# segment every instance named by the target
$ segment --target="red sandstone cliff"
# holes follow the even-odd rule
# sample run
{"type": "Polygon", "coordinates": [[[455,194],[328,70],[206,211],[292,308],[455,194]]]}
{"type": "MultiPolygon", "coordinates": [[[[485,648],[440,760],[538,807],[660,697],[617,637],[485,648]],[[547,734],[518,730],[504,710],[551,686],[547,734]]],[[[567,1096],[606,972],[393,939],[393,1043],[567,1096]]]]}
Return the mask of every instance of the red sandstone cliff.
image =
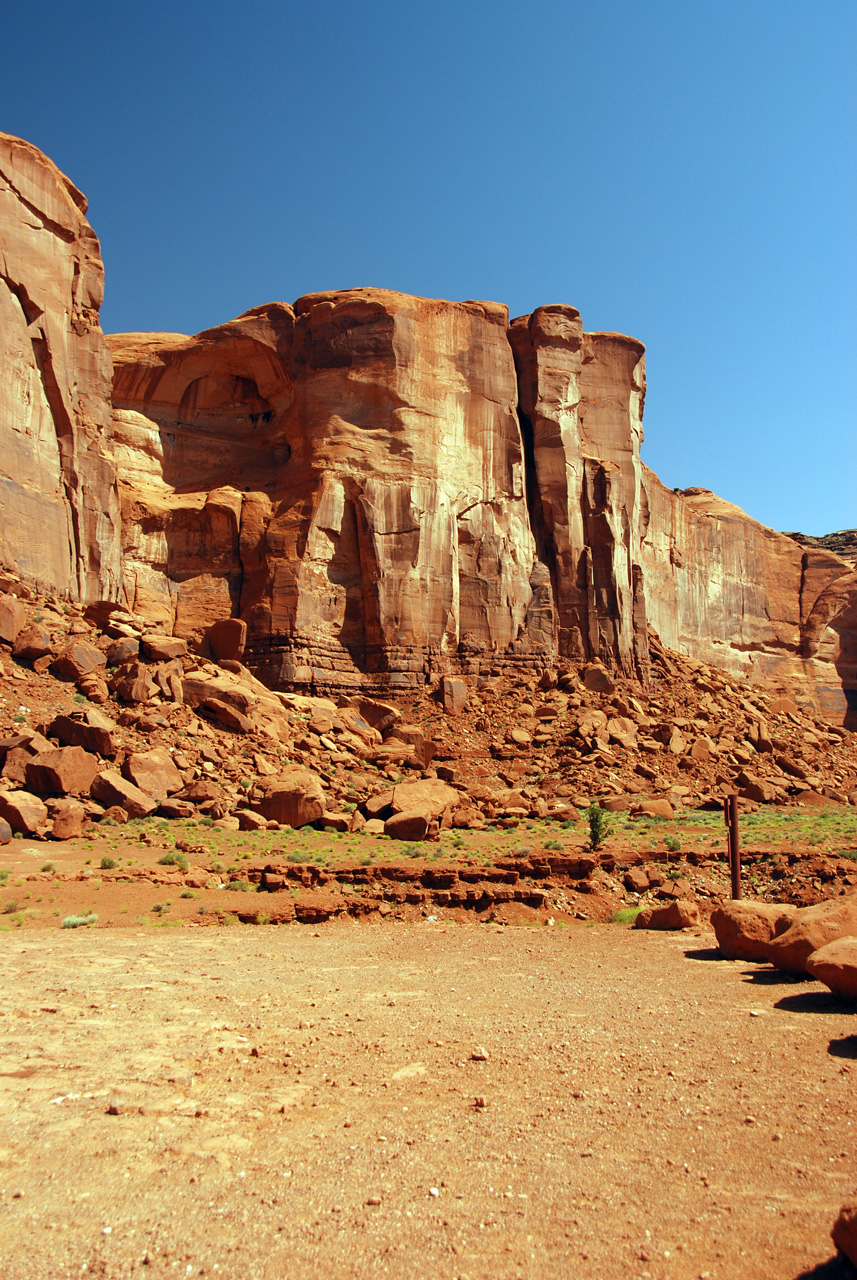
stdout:
{"type": "Polygon", "coordinates": [[[98,242],[85,217],[86,199],[37,147],[0,133],[0,478],[3,514],[0,526],[0,564],[20,573],[45,590],[85,601],[116,595],[120,584],[119,515],[115,473],[109,453],[111,376],[110,358],[97,318],[103,294],[103,269],[98,242]]]}
{"type": "Polygon", "coordinates": [[[97,322],[104,276],[97,241],[84,217],[85,200],[47,158],[27,143],[0,134],[0,483],[3,487],[0,562],[48,590],[83,600],[120,598],[154,625],[196,641],[219,619],[238,615],[248,624],[247,659],[267,682],[408,689],[447,671],[475,677],[511,664],[537,671],[557,660],[600,659],[626,675],[648,680],[651,637],[746,678],[778,684],[838,720],[857,717],[857,572],[832,543],[774,533],[705,490],[667,491],[640,461],[645,374],[643,345],[620,334],[587,334],[574,307],[550,305],[511,322],[499,303],[434,301],[371,288],[307,295],[292,306],[273,302],[199,335],[114,335],[113,427],[109,420],[110,356],[97,322]],[[122,505],[120,549],[116,472],[122,505]]]}

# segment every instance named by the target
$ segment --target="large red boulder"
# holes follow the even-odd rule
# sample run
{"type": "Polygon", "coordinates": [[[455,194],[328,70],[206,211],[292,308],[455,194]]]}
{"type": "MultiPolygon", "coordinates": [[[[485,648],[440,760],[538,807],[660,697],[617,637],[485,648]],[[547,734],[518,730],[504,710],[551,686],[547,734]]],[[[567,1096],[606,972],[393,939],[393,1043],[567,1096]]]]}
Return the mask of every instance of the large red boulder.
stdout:
{"type": "Polygon", "coordinates": [[[160,805],[169,796],[181,790],[184,785],[184,779],[176,766],[168,749],[164,747],[159,747],[146,752],[132,753],[125,761],[122,767],[122,771],[125,778],[147,794],[155,798],[160,805]]]}
{"type": "Polygon", "coordinates": [[[8,823],[13,833],[18,832],[25,835],[35,835],[45,826],[48,816],[47,807],[40,798],[24,790],[9,792],[0,792],[0,817],[8,823]]]}
{"type": "Polygon", "coordinates": [[[268,819],[296,828],[304,826],[316,821],[322,817],[326,802],[323,788],[319,777],[310,770],[299,766],[291,766],[278,774],[264,779],[259,783],[260,798],[254,802],[253,807],[268,819]]]}
{"type": "Polygon", "coordinates": [[[159,806],[157,800],[122,777],[120,773],[114,770],[109,770],[95,777],[91,790],[92,797],[109,808],[115,806],[122,808],[130,818],[145,818],[159,806]]]}
{"type": "Polygon", "coordinates": [[[752,961],[766,961],[768,943],[789,928],[798,909],[791,905],[761,903],[741,900],[726,903],[716,908],[710,918],[717,939],[718,947],[725,958],[752,961]]]}
{"type": "Polygon", "coordinates": [[[640,911],[634,922],[634,928],[656,930],[678,930],[698,925],[700,921],[699,909],[695,902],[684,900],[677,900],[665,906],[648,908],[640,911]]]}
{"type": "Polygon", "coordinates": [[[810,954],[806,962],[806,968],[809,975],[825,984],[836,995],[845,1000],[857,1001],[857,937],[848,936],[839,938],[819,948],[810,954]]]}
{"type": "Polygon", "coordinates": [[[857,937],[857,891],[845,895],[824,901],[809,907],[798,909],[789,928],[768,943],[765,950],[767,959],[778,969],[795,974],[807,974],[807,962],[812,953],[841,937],[857,937]]]}
{"type": "Polygon", "coordinates": [[[97,757],[78,746],[67,746],[47,751],[33,757],[26,765],[26,777],[28,785],[38,794],[75,795],[88,794],[99,765],[97,757]]]}

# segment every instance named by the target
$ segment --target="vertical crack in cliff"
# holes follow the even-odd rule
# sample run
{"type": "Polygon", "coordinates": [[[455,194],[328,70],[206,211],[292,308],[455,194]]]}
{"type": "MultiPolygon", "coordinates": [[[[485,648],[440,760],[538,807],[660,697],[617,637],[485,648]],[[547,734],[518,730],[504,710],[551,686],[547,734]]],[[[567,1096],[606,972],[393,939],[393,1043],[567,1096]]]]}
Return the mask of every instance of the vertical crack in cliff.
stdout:
{"type": "Polygon", "coordinates": [[[34,358],[54,425],[59,454],[63,486],[65,490],[73,542],[72,558],[79,594],[85,594],[85,567],[79,511],[76,500],[78,478],[75,463],[75,450],[74,427],[68,412],[54,369],[49,346],[44,329],[40,328],[30,334],[34,358]]]}
{"type": "Polygon", "coordinates": [[[557,603],[559,599],[558,565],[554,540],[547,521],[536,469],[533,423],[520,407],[520,373],[516,365],[516,377],[518,388],[518,398],[517,413],[521,438],[524,476],[524,492],[530,525],[536,548],[536,559],[548,570],[553,603],[553,641],[555,646],[558,638],[559,621],[557,603]]]}

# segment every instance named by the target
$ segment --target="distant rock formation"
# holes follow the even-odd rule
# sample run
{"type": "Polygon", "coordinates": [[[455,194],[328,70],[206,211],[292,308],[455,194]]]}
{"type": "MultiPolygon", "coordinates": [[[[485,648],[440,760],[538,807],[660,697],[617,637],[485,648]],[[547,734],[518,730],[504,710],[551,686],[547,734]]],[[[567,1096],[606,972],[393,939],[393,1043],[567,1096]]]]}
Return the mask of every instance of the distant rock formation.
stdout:
{"type": "Polygon", "coordinates": [[[120,521],[115,471],[110,451],[111,363],[97,315],[103,294],[103,268],[98,241],[85,218],[87,200],[48,158],[29,143],[0,132],[0,501],[3,511],[0,527],[0,564],[17,571],[42,588],[83,602],[116,595],[120,589],[120,521]]]}
{"type": "Polygon", "coordinates": [[[0,535],[0,560],[44,588],[86,600],[119,598],[156,628],[198,643],[217,621],[241,618],[245,660],[270,685],[299,684],[330,692],[361,687],[405,691],[447,674],[472,679],[511,666],[537,673],[556,662],[600,661],[615,671],[647,682],[654,638],[695,658],[787,692],[837,720],[857,720],[857,575],[845,541],[777,534],[704,489],[668,491],[640,461],[646,365],[642,343],[617,333],[586,334],[574,307],[552,304],[511,322],[499,303],[424,299],[379,289],[343,290],[265,305],[196,336],[126,333],[108,339],[115,367],[112,428],[107,418],[109,360],[97,320],[102,274],[97,242],[82,215],[84,199],[35,147],[5,138],[4,251],[0,303],[10,320],[2,327],[3,484],[8,493],[0,535]],[[115,477],[118,473],[122,517],[121,580],[115,477]]]}

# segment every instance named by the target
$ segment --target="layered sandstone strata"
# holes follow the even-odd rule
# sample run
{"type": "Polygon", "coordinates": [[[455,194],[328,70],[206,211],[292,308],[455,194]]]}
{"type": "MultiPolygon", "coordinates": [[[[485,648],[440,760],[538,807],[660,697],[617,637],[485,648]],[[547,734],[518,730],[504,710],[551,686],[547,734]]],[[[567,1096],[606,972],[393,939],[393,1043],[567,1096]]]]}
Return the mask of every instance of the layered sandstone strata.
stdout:
{"type": "Polygon", "coordinates": [[[125,334],[110,339],[116,364],[110,437],[110,356],[97,322],[104,272],[83,197],[43,154],[25,142],[0,134],[0,481],[3,503],[0,562],[49,592],[87,601],[120,599],[156,629],[198,642],[214,623],[236,617],[246,658],[269,684],[298,681],[332,689],[363,684],[408,688],[439,674],[477,676],[511,663],[537,671],[555,661],[600,658],[609,669],[648,681],[652,635],[668,645],[754,681],[768,681],[840,720],[857,721],[857,583],[849,532],[822,540],[776,534],[705,490],[668,491],[640,461],[646,371],[642,344],[619,333],[587,334],[574,307],[546,306],[511,322],[500,304],[423,299],[372,288],[308,295],[292,306],[273,302],[199,335],[125,334]],[[121,475],[121,536],[116,482],[121,475]]]}
{"type": "Polygon", "coordinates": [[[509,661],[536,668],[558,657],[580,661],[596,656],[621,673],[648,680],[650,632],[668,645],[752,680],[774,682],[842,720],[857,682],[857,584],[852,566],[824,547],[801,546],[704,490],[668,491],[640,461],[645,373],[643,345],[621,334],[586,334],[574,308],[550,305],[507,325],[505,308],[486,303],[451,303],[374,290],[351,290],[262,307],[191,339],[180,335],[119,335],[110,339],[115,361],[115,433],[125,519],[125,586],[128,605],[165,627],[195,640],[217,619],[238,614],[248,623],[248,656],[269,683],[300,681],[331,687],[365,682],[406,687],[441,671],[485,672],[509,661]]]}
{"type": "Polygon", "coordinates": [[[104,276],[98,241],[85,217],[86,199],[45,155],[25,141],[0,133],[0,504],[0,563],[30,580],[41,589],[84,601],[116,596],[120,588],[120,523],[115,473],[110,453],[111,405],[111,362],[98,319],[104,276]]]}
{"type": "Polygon", "coordinates": [[[467,655],[521,653],[545,663],[554,649],[554,621],[548,576],[536,558],[528,511],[514,364],[507,338],[507,310],[497,304],[418,299],[380,289],[305,296],[292,307],[274,303],[191,339],[169,335],[120,335],[111,339],[115,364],[116,448],[123,480],[127,598],[130,606],[192,637],[232,610],[248,621],[248,650],[270,681],[313,678],[357,682],[363,673],[381,673],[392,683],[413,683],[435,664],[467,655]]]}

